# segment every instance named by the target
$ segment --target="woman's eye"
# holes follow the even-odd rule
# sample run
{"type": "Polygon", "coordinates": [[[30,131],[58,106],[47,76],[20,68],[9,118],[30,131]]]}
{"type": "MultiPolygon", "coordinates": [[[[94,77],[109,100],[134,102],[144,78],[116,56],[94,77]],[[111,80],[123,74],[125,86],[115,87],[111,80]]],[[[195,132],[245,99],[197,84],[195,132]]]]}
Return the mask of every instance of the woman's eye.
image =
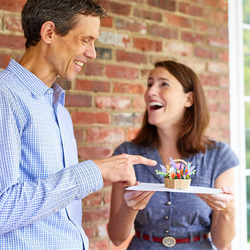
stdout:
{"type": "Polygon", "coordinates": [[[147,86],[149,89],[152,85],[152,83],[148,83],[147,86]]]}
{"type": "Polygon", "coordinates": [[[163,81],[162,86],[169,86],[169,84],[165,82],[164,83],[163,81]]]}

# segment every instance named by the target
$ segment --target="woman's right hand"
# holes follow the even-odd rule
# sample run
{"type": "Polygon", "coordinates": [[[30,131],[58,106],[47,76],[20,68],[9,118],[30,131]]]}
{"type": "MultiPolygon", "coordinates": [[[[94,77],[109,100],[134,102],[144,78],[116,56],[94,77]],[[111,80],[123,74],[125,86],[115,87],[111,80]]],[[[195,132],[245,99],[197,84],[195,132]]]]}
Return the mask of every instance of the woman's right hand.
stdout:
{"type": "MultiPolygon", "coordinates": [[[[117,246],[126,240],[130,234],[137,214],[140,210],[144,209],[152,196],[155,192],[144,191],[126,190],[121,186],[116,183],[113,183],[113,187],[112,191],[110,211],[110,217],[108,225],[108,230],[109,236],[113,243],[117,246]]],[[[138,185],[140,183],[136,181],[135,185],[138,185]]]]}
{"type": "Polygon", "coordinates": [[[124,196],[125,201],[128,207],[132,208],[134,210],[141,210],[145,208],[148,202],[154,193],[154,191],[143,191],[127,190],[129,191],[125,191],[124,196]]]}

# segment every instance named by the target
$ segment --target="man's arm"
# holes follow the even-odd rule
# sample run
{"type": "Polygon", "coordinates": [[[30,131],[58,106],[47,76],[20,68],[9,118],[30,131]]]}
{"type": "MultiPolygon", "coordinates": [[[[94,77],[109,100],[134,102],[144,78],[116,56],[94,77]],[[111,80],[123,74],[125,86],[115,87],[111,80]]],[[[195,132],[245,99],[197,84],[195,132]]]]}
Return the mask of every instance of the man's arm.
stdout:
{"type": "MultiPolygon", "coordinates": [[[[18,228],[38,221],[44,219],[63,208],[76,199],[81,199],[89,194],[102,188],[103,182],[101,174],[98,168],[92,161],[88,161],[65,168],[60,171],[40,180],[31,174],[25,173],[25,168],[21,174],[20,169],[21,163],[23,164],[23,147],[21,144],[22,130],[25,125],[23,121],[16,116],[19,114],[21,118],[24,114],[16,108],[14,103],[10,102],[3,93],[0,93],[0,174],[1,178],[0,187],[0,234],[6,233],[18,228]],[[20,176],[27,176],[24,178],[28,181],[22,181],[20,176]]],[[[26,166],[28,170],[37,168],[39,172],[39,166],[26,166]]]]}

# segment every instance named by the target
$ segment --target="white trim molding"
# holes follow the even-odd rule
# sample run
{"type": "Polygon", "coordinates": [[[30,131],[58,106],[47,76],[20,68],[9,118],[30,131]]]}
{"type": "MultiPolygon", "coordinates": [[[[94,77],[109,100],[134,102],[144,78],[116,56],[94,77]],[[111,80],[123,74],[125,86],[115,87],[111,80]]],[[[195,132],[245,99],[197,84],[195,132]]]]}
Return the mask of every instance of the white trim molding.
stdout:
{"type": "Polygon", "coordinates": [[[229,10],[228,14],[229,16],[228,20],[229,36],[229,68],[230,90],[230,145],[240,160],[240,165],[235,170],[235,177],[236,185],[235,190],[237,210],[236,221],[236,236],[232,244],[232,250],[246,249],[250,249],[247,245],[247,226],[246,193],[245,158],[245,125],[244,82],[244,66],[243,35],[243,24],[242,5],[242,1],[228,0],[228,4],[229,10]]]}

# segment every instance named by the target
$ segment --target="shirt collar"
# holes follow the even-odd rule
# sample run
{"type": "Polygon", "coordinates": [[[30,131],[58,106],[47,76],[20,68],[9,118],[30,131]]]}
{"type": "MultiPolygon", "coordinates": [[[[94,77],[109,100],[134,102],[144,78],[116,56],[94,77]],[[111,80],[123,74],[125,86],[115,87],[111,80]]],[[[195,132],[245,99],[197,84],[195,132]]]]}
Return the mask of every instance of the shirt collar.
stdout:
{"type": "MultiPolygon", "coordinates": [[[[50,88],[36,76],[31,72],[17,62],[15,60],[11,59],[7,68],[7,70],[11,71],[27,89],[37,98],[40,96],[44,95],[50,88]]],[[[60,96],[59,102],[63,105],[64,105],[65,101],[65,92],[55,81],[52,86],[52,90],[53,89],[56,96],[60,96]]]]}
{"type": "Polygon", "coordinates": [[[55,81],[52,86],[52,88],[54,91],[55,96],[60,100],[58,100],[63,106],[65,103],[65,90],[63,90],[55,81]]]}

